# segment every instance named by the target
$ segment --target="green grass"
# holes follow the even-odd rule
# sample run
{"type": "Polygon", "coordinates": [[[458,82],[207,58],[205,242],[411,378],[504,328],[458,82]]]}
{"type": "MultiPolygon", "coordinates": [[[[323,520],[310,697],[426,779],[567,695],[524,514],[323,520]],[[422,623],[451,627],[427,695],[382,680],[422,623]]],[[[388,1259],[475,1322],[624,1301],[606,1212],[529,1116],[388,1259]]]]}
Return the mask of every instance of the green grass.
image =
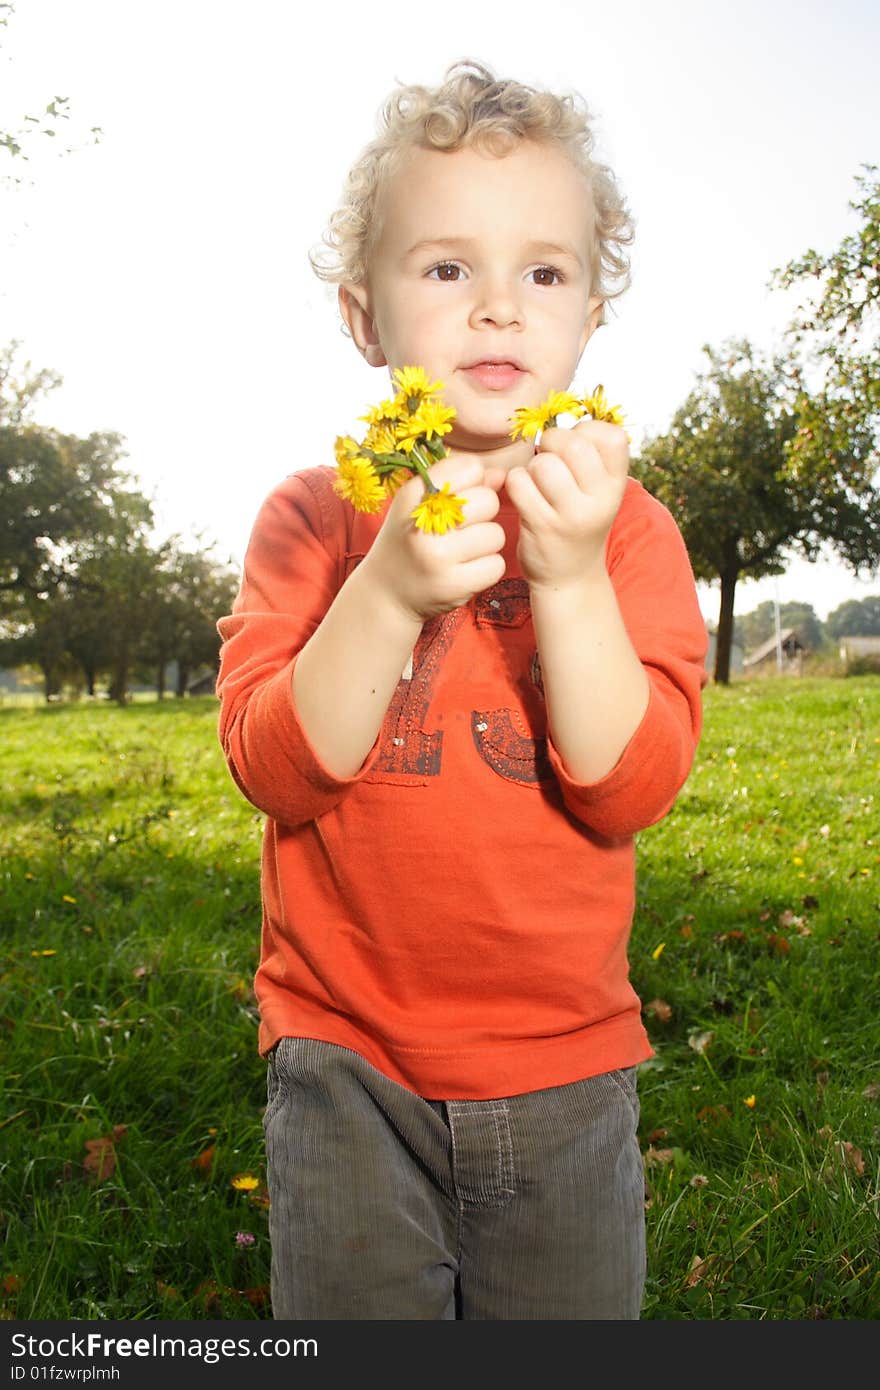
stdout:
{"type": "MultiPolygon", "coordinates": [[[[4,1247],[0,1294],[5,1316],[23,1319],[268,1318],[269,1257],[261,1121],[265,1085],[251,984],[259,947],[258,864],[262,819],[235,791],[216,742],[216,702],[207,699],[117,708],[78,706],[0,710],[0,794],[5,1090],[0,1119],[0,1230],[4,1247]],[[259,1179],[250,1193],[231,1185],[239,1173],[259,1179]]],[[[639,838],[639,891],[630,956],[656,1056],[641,1069],[642,1135],[648,1185],[649,1274],[644,1312],[646,1319],[875,1318],[880,1314],[878,956],[880,941],[880,679],[767,681],[706,690],[705,731],[694,772],[670,816],[639,838]]]]}

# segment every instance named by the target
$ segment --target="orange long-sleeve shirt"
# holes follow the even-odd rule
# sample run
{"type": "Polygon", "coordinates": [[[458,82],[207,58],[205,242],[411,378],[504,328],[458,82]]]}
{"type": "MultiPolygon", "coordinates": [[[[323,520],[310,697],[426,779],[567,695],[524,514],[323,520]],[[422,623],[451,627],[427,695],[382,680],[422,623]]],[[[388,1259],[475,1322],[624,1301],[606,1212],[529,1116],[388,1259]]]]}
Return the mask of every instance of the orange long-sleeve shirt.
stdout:
{"type": "MultiPolygon", "coordinates": [[[[593,785],[570,779],[549,737],[526,583],[516,562],[516,515],[508,502],[499,517],[508,533],[505,578],[470,603],[426,624],[372,751],[356,776],[339,780],[320,762],[300,723],[292,694],[292,666],[345,578],[372,543],[383,517],[358,514],[332,491],[333,469],[316,467],[290,475],[266,500],[255,522],[233,613],[221,619],[220,738],[232,775],[244,795],[267,816],[262,855],[262,945],[255,985],[261,1016],[259,1047],[264,1053],[285,1033],[321,1039],[354,1049],[390,1078],[427,1098],[483,1099],[553,1086],[644,1060],[652,1054],[628,971],[627,950],[634,900],[634,834],[667,814],[689,771],[700,732],[706,634],[682,537],[667,509],[631,479],[609,537],[605,559],[628,632],[651,681],[646,715],[612,772],[593,785]]],[[[584,719],[590,719],[589,691],[584,692],[584,719]]]]}

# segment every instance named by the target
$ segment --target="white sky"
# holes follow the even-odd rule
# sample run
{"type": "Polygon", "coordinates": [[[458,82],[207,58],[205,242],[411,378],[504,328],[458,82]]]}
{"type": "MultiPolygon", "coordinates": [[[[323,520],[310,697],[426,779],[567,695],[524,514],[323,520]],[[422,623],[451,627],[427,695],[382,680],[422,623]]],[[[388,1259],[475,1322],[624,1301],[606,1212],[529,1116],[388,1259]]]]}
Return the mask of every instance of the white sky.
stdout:
{"type": "MultiPolygon", "coordinates": [[[[564,0],[367,5],[357,0],[319,6],[276,0],[18,0],[0,51],[0,129],[41,110],[54,94],[71,98],[71,138],[101,125],[103,142],[61,159],[47,153],[18,168],[34,185],[0,195],[0,342],[21,339],[25,357],[65,378],[40,411],[42,421],[76,433],[114,429],[127,439],[128,466],[155,501],[160,533],[199,534],[239,564],[256,510],[269,489],[295,468],[331,461],[334,435],[360,429],[358,414],[386,394],[387,374],[368,367],[340,331],[334,291],[313,277],[306,252],[319,241],[351,162],[375,132],[377,110],[397,82],[435,84],[456,58],[479,58],[500,75],[583,95],[596,116],[600,151],[615,169],[637,220],[633,286],[587,349],[577,382],[588,390],[600,380],[636,429],[663,430],[703,364],[702,345],[744,335],[765,351],[777,345],[791,305],[766,287],[772,269],[812,247],[830,251],[857,222],[848,208],[862,164],[880,162],[880,6],[870,0],[738,0],[737,4],[673,0],[564,0]]],[[[858,580],[839,563],[793,564],[780,580],[740,582],[736,608],[746,613],[766,597],[811,602],[821,618],[845,599],[880,592],[880,578],[858,580]]],[[[717,617],[717,587],[699,586],[705,613],[717,617]]]]}

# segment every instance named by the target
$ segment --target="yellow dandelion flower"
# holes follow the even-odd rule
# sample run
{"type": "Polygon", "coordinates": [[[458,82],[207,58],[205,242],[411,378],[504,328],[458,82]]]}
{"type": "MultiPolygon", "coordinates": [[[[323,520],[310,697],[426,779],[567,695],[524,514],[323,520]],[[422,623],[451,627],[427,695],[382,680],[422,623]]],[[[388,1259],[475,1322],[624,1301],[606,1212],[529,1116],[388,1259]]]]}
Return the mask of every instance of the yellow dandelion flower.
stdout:
{"type": "Polygon", "coordinates": [[[438,402],[425,399],[420,402],[418,409],[406,420],[399,423],[395,431],[398,444],[403,446],[422,437],[436,436],[441,437],[450,431],[456,415],[455,409],[438,402]]]}
{"type": "Polygon", "coordinates": [[[573,393],[556,391],[551,393],[543,403],[536,407],[521,407],[516,409],[512,418],[513,427],[510,433],[514,440],[519,434],[525,439],[535,437],[538,432],[555,425],[557,416],[564,413],[573,414],[579,417],[584,414],[584,405],[573,393]]]}
{"type": "Polygon", "coordinates": [[[551,393],[544,405],[552,419],[561,414],[573,414],[579,417],[584,414],[584,408],[582,403],[572,392],[565,391],[551,393]]]}
{"type": "Polygon", "coordinates": [[[415,475],[407,468],[402,466],[390,473],[384,475],[383,482],[386,490],[389,496],[393,496],[403,484],[409,481],[415,475]]]}
{"type": "Polygon", "coordinates": [[[377,454],[393,453],[397,447],[396,429],[394,424],[386,421],[382,421],[371,426],[364,439],[362,448],[367,449],[377,454]]]}
{"type": "Polygon", "coordinates": [[[622,425],[625,417],[620,405],[609,406],[603,385],[598,385],[592,394],[583,398],[582,405],[585,412],[598,421],[605,421],[617,425],[622,425]]]}
{"type": "Polygon", "coordinates": [[[419,504],[410,514],[417,528],[427,533],[443,534],[463,521],[463,508],[466,500],[450,493],[449,483],[445,483],[440,490],[427,493],[419,504]]]}
{"type": "Polygon", "coordinates": [[[351,436],[337,436],[334,445],[334,453],[338,465],[349,459],[359,456],[361,452],[361,445],[351,436]]]}
{"type": "Polygon", "coordinates": [[[370,460],[362,457],[345,458],[339,463],[338,475],[333,484],[334,490],[351,503],[355,510],[366,513],[377,513],[387,499],[387,493],[370,460]]]}
{"type": "Polygon", "coordinates": [[[512,419],[513,426],[510,432],[510,437],[515,440],[519,434],[524,439],[534,438],[546,425],[547,419],[542,407],[519,407],[514,412],[512,419]]]}
{"type": "Polygon", "coordinates": [[[239,1174],[231,1180],[231,1184],[236,1191],[251,1192],[258,1188],[259,1184],[259,1179],[253,1175],[247,1174],[239,1174]]]}
{"type": "Polygon", "coordinates": [[[665,942],[660,942],[651,953],[652,960],[658,960],[665,948],[665,942]]]}
{"type": "Polygon", "coordinates": [[[756,1096],[753,1094],[743,1099],[744,1105],[751,1109],[754,1109],[756,1105],[756,1096]]]}
{"type": "Polygon", "coordinates": [[[405,406],[398,397],[394,399],[382,401],[378,406],[370,407],[365,414],[359,417],[371,426],[396,423],[399,419],[404,418],[407,413],[405,406]]]}
{"type": "Polygon", "coordinates": [[[68,894],[64,894],[62,897],[62,901],[71,904],[77,904],[77,898],[68,894]]]}
{"type": "Polygon", "coordinates": [[[30,953],[32,957],[45,957],[54,956],[58,952],[52,948],[43,948],[45,949],[33,950],[30,953]]]}
{"type": "Polygon", "coordinates": [[[398,401],[402,404],[414,397],[423,398],[441,391],[444,387],[444,382],[438,382],[429,383],[423,367],[407,366],[395,369],[392,375],[399,391],[398,401]]]}
{"type": "Polygon", "coordinates": [[[395,437],[395,447],[396,451],[401,452],[407,455],[411,454],[417,442],[416,437],[407,435],[405,425],[402,424],[397,427],[397,431],[395,437]]]}

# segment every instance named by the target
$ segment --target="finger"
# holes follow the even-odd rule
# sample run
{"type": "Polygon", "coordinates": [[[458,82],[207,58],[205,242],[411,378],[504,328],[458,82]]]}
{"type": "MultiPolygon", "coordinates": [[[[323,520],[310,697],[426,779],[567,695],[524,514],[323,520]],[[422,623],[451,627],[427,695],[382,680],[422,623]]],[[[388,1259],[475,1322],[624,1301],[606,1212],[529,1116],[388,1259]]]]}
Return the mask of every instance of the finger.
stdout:
{"type": "Polygon", "coordinates": [[[484,480],[485,468],[483,461],[477,454],[451,454],[433,465],[428,471],[428,475],[435,486],[440,487],[445,483],[449,483],[451,490],[460,492],[464,489],[482,484],[484,480]]]}
{"type": "Polygon", "coordinates": [[[460,461],[471,460],[477,460],[483,465],[484,471],[483,481],[485,485],[491,487],[496,491],[500,491],[503,486],[507,470],[495,465],[492,461],[494,456],[491,451],[482,454],[463,451],[455,449],[450,451],[449,457],[460,461]]]}
{"type": "MultiPolygon", "coordinates": [[[[576,434],[575,429],[568,430],[552,429],[545,432],[541,440],[536,459],[555,458],[561,462],[578,487],[588,493],[602,483],[607,471],[602,457],[595,443],[584,433],[576,434]]],[[[552,479],[554,469],[548,469],[546,475],[548,479],[552,479]]]]}
{"type": "Polygon", "coordinates": [[[567,462],[556,453],[538,453],[527,469],[528,474],[543,498],[556,513],[566,514],[577,501],[577,495],[581,490],[578,479],[567,462]]]}
{"type": "Polygon", "coordinates": [[[457,528],[454,532],[446,532],[447,546],[449,557],[454,563],[466,564],[485,556],[496,554],[503,549],[506,539],[504,528],[492,521],[485,521],[466,527],[457,528]]]}
{"type": "Polygon", "coordinates": [[[620,426],[587,418],[579,422],[570,432],[579,439],[586,438],[600,454],[603,465],[609,473],[617,477],[624,477],[628,474],[630,461],[629,438],[625,430],[620,426]]]}
{"type": "Polygon", "coordinates": [[[504,485],[507,474],[507,470],[489,466],[485,469],[483,482],[485,486],[490,488],[497,493],[500,493],[504,485]]]}
{"type": "Polygon", "coordinates": [[[528,467],[517,466],[509,471],[506,481],[506,491],[523,522],[534,525],[547,524],[553,519],[553,509],[538,487],[528,467]]]}
{"type": "Polygon", "coordinates": [[[490,520],[495,517],[500,509],[500,500],[496,491],[489,487],[482,485],[474,488],[465,489],[458,493],[465,503],[463,520],[462,525],[466,526],[490,520]]]}

